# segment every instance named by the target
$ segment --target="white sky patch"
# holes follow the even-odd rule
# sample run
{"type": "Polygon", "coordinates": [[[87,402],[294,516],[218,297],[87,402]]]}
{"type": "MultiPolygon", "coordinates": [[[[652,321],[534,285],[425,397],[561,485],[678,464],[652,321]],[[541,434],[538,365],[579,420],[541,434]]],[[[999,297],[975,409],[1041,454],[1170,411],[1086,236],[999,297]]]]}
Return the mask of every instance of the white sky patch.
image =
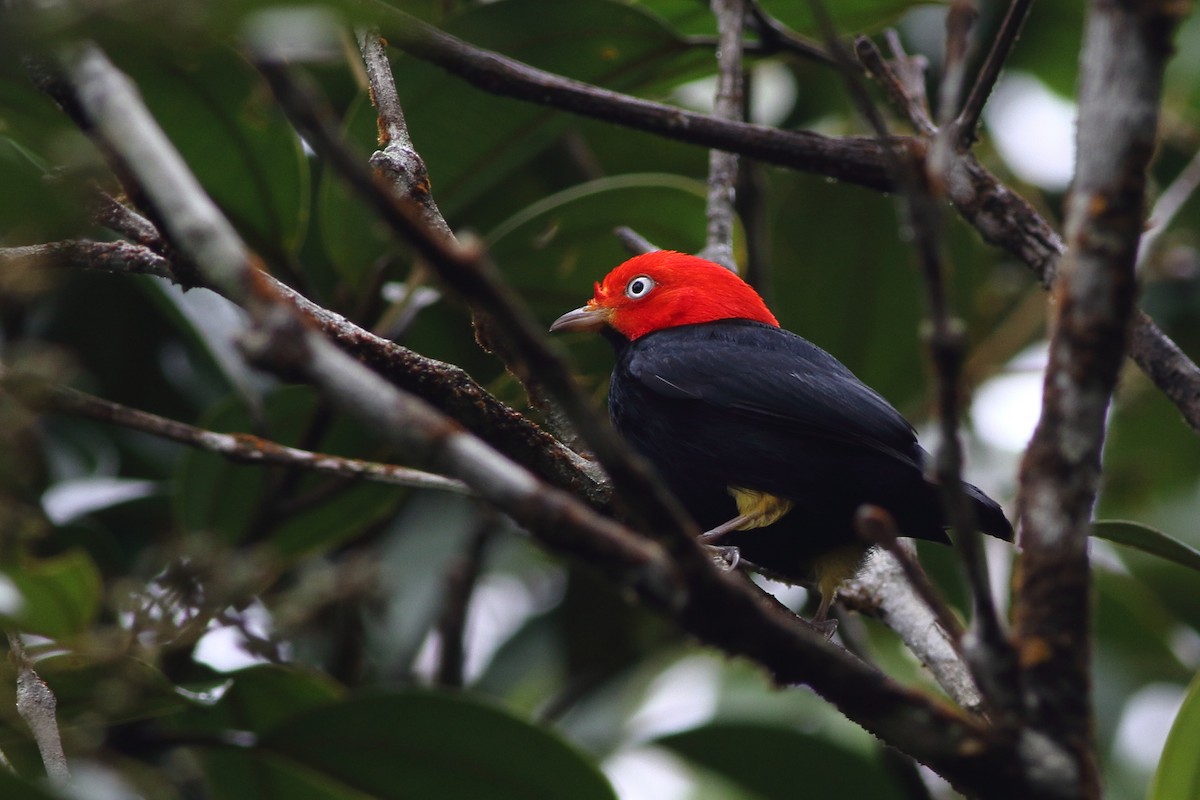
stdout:
{"type": "MultiPolygon", "coordinates": [[[[207,665],[218,672],[229,672],[255,665],[269,662],[269,660],[248,650],[246,638],[238,627],[214,622],[197,643],[193,656],[194,660],[207,665]]],[[[241,618],[242,626],[253,635],[266,638],[271,634],[272,622],[270,613],[260,601],[256,600],[238,613],[241,618]]],[[[290,654],[286,645],[280,645],[286,659],[290,654]]]]}
{"type": "Polygon", "coordinates": [[[1048,359],[1048,342],[1042,341],[1026,349],[1009,362],[1004,372],[988,380],[976,391],[971,410],[971,416],[976,433],[986,444],[1010,452],[1017,453],[1023,451],[1032,436],[1041,412],[1044,369],[1048,359]]]}
{"type": "Polygon", "coordinates": [[[693,781],[687,769],[670,753],[651,746],[619,751],[602,763],[602,769],[615,789],[620,800],[685,800],[692,796],[693,781]]]}
{"type": "Polygon", "coordinates": [[[0,573],[0,615],[13,616],[19,613],[24,605],[25,601],[23,596],[13,581],[6,575],[0,573]]]}
{"type": "Polygon", "coordinates": [[[1001,78],[983,112],[989,134],[1001,156],[1018,178],[1050,191],[1061,191],[1067,188],[1073,175],[1075,160],[1075,128],[1077,109],[1074,103],[1057,95],[1032,74],[1008,70],[1001,78]]]}
{"type": "Polygon", "coordinates": [[[630,741],[641,742],[696,727],[711,720],[716,710],[721,679],[721,662],[707,655],[697,655],[684,658],[662,672],[650,685],[640,706],[627,721],[626,734],[630,741]]]}
{"type": "MultiPolygon", "coordinates": [[[[534,616],[543,613],[559,603],[565,590],[565,577],[559,570],[548,570],[541,574],[527,575],[522,578],[504,574],[488,574],[483,577],[473,591],[466,619],[464,635],[465,662],[463,666],[464,679],[469,685],[480,677],[502,646],[534,616]]],[[[440,638],[435,631],[426,638],[416,660],[415,668],[418,674],[431,678],[436,672],[441,650],[440,638]]]]}
{"type": "Polygon", "coordinates": [[[1157,766],[1170,729],[1184,699],[1186,688],[1180,685],[1163,683],[1154,683],[1141,688],[1127,702],[1118,725],[1114,743],[1114,751],[1118,758],[1145,772],[1152,772],[1157,766]]]}
{"type": "MultiPolygon", "coordinates": [[[[752,87],[750,111],[750,122],[773,126],[783,122],[795,104],[799,91],[795,78],[784,65],[772,61],[766,61],[754,66],[751,73],[752,87]]],[[[683,107],[699,112],[712,114],[718,77],[711,75],[676,87],[674,98],[683,107]]]]}

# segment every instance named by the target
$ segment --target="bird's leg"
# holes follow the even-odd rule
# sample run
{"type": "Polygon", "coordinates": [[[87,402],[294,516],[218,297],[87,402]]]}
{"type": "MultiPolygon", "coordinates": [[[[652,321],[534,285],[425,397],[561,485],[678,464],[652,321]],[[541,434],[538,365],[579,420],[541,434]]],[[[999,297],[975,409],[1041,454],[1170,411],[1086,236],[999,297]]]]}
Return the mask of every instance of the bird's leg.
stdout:
{"type": "Polygon", "coordinates": [[[755,519],[751,514],[739,514],[738,516],[699,535],[698,540],[702,543],[707,544],[711,544],[719,540],[727,534],[731,532],[739,529],[755,519]]]}

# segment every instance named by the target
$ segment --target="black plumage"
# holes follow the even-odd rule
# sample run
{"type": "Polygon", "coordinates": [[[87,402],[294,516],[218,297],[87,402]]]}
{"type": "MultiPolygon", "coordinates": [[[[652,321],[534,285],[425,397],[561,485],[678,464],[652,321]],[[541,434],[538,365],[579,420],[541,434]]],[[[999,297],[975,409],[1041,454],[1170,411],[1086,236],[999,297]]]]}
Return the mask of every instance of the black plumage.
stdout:
{"type": "MultiPolygon", "coordinates": [[[[948,543],[939,489],[924,476],[928,455],[917,443],[915,431],[899,412],[828,353],[797,335],[766,323],[729,319],[660,329],[630,341],[611,328],[605,332],[618,352],[609,392],[609,412],[617,428],[657,469],[703,530],[714,528],[740,514],[731,486],[786,499],[794,505],[780,519],[763,527],[728,532],[720,543],[737,547],[743,559],[790,581],[822,578],[821,560],[838,551],[854,553],[852,565],[865,550],[853,527],[854,512],[865,503],[888,510],[905,536],[948,543]]],[[[1013,530],[998,505],[974,486],[963,483],[982,531],[1009,540],[1013,530]]],[[[841,574],[821,583],[833,586],[847,575],[841,574]]]]}

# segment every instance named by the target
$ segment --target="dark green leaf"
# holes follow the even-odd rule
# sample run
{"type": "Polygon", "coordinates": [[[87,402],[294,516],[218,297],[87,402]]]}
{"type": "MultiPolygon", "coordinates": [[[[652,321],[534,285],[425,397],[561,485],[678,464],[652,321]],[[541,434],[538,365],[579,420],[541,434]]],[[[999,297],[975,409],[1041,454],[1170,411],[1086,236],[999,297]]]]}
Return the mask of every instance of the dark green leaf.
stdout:
{"type": "Polygon", "coordinates": [[[1124,520],[1097,520],[1092,523],[1091,535],[1108,541],[1127,546],[1194,570],[1200,571],[1200,552],[1193,548],[1149,526],[1136,522],[1124,520]]]}
{"type": "Polygon", "coordinates": [[[309,211],[310,172],[299,139],[249,64],[236,51],[219,45],[199,41],[165,54],[148,46],[122,54],[121,66],[130,72],[158,121],[209,194],[256,248],[275,258],[297,250],[305,230],[309,211]]]}
{"type": "Polygon", "coordinates": [[[728,722],[709,725],[665,737],[655,743],[680,755],[699,767],[715,772],[766,800],[793,800],[797,797],[827,798],[838,797],[870,798],[874,800],[901,800],[904,796],[876,757],[835,745],[826,739],[781,726],[728,722]]]}
{"type": "Polygon", "coordinates": [[[53,638],[69,637],[85,629],[94,619],[99,610],[102,597],[102,578],[92,559],[83,550],[72,550],[56,557],[28,561],[2,569],[4,574],[20,594],[22,602],[9,618],[16,627],[23,631],[53,638]]]}
{"type": "Polygon", "coordinates": [[[614,800],[613,790],[595,766],[555,735],[499,709],[464,696],[415,691],[406,693],[360,698],[298,714],[260,738],[262,749],[374,797],[413,800],[452,798],[486,798],[496,800],[614,800]]]}

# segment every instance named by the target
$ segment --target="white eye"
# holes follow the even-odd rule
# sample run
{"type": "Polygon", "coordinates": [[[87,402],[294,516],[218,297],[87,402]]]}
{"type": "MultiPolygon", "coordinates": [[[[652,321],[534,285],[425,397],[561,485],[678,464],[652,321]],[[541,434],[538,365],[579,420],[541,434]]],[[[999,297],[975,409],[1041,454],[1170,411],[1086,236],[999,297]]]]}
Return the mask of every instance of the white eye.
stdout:
{"type": "Polygon", "coordinates": [[[645,297],[656,285],[653,279],[645,275],[634,277],[626,286],[625,294],[631,299],[639,299],[645,297]]]}

